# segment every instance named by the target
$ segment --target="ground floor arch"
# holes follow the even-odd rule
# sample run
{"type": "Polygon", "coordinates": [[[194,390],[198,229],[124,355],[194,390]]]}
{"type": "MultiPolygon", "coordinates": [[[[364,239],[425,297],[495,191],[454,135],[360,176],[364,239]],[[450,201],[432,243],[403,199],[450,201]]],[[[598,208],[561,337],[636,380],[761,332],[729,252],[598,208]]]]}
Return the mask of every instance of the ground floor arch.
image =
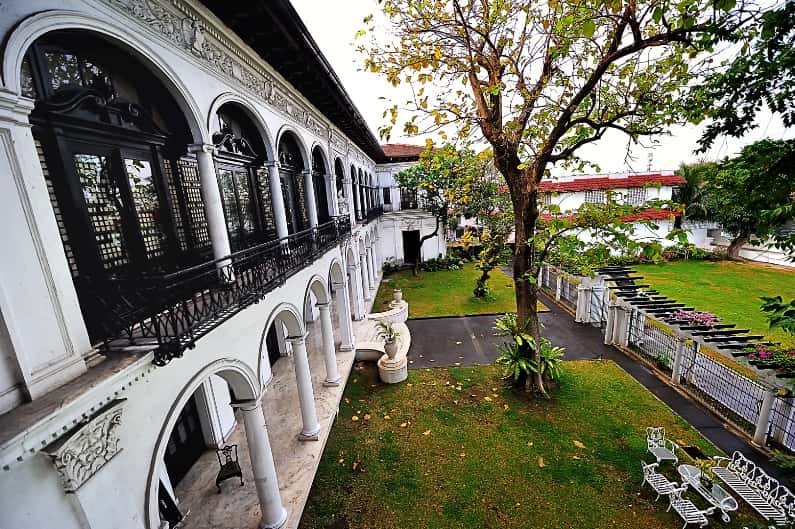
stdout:
{"type": "Polygon", "coordinates": [[[172,479],[181,477],[173,473],[184,470],[167,461],[174,461],[173,457],[169,457],[169,450],[184,448],[188,440],[197,441],[199,425],[192,424],[201,419],[194,409],[203,386],[213,377],[223,380],[228,388],[228,405],[239,410],[244,420],[249,462],[237,460],[240,465],[249,464],[255,481],[262,517],[261,527],[281,527],[287,519],[287,512],[282,504],[272,452],[261,404],[261,387],[253,370],[243,362],[233,359],[220,359],[202,368],[185,385],[172,405],[158,437],[150,464],[146,505],[148,528],[153,529],[163,527],[164,521],[167,527],[173,527],[180,522],[185,513],[180,510],[172,479]]]}

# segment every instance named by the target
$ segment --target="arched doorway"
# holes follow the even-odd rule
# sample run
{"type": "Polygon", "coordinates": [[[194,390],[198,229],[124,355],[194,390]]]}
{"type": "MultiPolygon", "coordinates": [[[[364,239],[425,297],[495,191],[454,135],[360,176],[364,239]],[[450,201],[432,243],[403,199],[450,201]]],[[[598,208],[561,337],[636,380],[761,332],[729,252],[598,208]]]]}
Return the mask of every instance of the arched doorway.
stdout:
{"type": "Polygon", "coordinates": [[[135,310],[135,306],[109,307],[108,293],[130,305],[138,290],[137,280],[143,275],[174,270],[202,260],[211,250],[195,159],[187,155],[187,146],[193,142],[189,126],[173,95],[148,66],[130,51],[104,37],[80,30],[59,30],[41,36],[29,47],[20,70],[24,95],[36,100],[30,116],[34,137],[65,252],[91,341],[96,344],[118,330],[106,315],[115,310],[135,310]]]}
{"type": "Polygon", "coordinates": [[[281,136],[278,146],[278,154],[280,166],[279,170],[289,233],[295,233],[309,228],[309,219],[306,204],[306,197],[303,179],[304,163],[302,152],[297,139],[291,132],[287,131],[281,136]]]}
{"type": "Polygon", "coordinates": [[[243,107],[235,103],[226,103],[219,108],[215,116],[215,131],[211,137],[216,149],[215,159],[217,177],[231,246],[233,251],[276,239],[275,225],[270,194],[269,174],[263,164],[268,159],[264,141],[251,117],[243,107]]]}
{"type": "Polygon", "coordinates": [[[321,225],[331,219],[329,208],[328,194],[326,180],[327,169],[323,154],[320,148],[316,146],[313,150],[312,155],[312,177],[318,221],[321,225]]]}

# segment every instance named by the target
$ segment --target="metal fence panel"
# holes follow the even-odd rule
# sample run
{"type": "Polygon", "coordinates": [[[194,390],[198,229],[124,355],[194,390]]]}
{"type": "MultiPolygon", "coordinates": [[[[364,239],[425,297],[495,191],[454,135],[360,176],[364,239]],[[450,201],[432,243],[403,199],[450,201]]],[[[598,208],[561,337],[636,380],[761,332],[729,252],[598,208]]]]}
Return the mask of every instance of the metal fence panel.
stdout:
{"type": "Polygon", "coordinates": [[[711,357],[697,350],[682,362],[682,382],[688,390],[692,391],[715,406],[717,411],[726,415],[748,431],[752,432],[759,417],[759,413],[764,395],[764,387],[711,357]]]}

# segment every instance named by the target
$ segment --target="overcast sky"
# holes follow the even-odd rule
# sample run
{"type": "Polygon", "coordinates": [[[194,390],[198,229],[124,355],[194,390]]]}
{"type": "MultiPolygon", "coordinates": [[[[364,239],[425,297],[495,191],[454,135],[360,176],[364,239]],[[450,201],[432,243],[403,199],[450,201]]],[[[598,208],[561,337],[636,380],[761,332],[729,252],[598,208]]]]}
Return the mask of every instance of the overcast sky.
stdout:
{"type": "MultiPolygon", "coordinates": [[[[386,123],[382,116],[385,109],[392,104],[404,102],[405,98],[381,77],[371,73],[359,71],[361,59],[355,51],[352,43],[355,32],[363,27],[363,18],[378,9],[376,0],[291,0],[294,6],[317,43],[343,83],[351,98],[376,135],[379,127],[386,123]]],[[[645,171],[649,165],[656,170],[675,170],[681,162],[691,162],[703,157],[709,159],[718,159],[737,153],[744,145],[765,137],[778,138],[795,137],[795,129],[786,130],[778,117],[765,113],[758,118],[759,127],[742,139],[725,138],[717,140],[713,148],[705,157],[693,154],[701,130],[695,126],[672,128],[671,135],[658,137],[659,145],[649,149],[634,147],[633,152],[634,161],[624,161],[627,145],[626,138],[619,133],[607,135],[599,142],[580,151],[582,156],[598,164],[603,172],[634,171],[645,171]]],[[[397,126],[390,142],[424,144],[424,137],[402,137],[397,126]]]]}

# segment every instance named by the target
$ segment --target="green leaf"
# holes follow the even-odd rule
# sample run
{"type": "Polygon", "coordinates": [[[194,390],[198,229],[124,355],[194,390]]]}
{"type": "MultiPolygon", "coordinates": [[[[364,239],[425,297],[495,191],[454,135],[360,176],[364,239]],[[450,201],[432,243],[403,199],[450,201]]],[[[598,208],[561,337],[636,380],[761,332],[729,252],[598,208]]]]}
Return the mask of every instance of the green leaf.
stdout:
{"type": "Polygon", "coordinates": [[[592,38],[594,34],[596,29],[596,25],[594,21],[589,19],[584,22],[583,27],[583,35],[588,38],[592,38]]]}

